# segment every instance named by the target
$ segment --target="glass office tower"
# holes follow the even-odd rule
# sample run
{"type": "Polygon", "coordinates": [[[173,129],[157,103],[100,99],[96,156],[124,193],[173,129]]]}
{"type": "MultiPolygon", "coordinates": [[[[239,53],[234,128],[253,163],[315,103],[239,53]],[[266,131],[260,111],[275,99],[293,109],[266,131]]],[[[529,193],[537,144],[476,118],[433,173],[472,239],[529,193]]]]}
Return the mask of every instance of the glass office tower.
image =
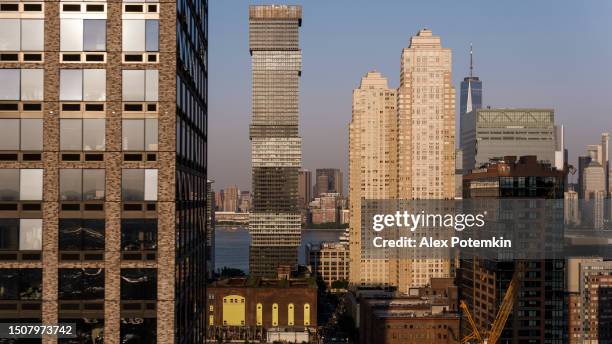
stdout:
{"type": "Polygon", "coordinates": [[[249,7],[249,45],[252,62],[252,122],[250,128],[250,135],[252,151],[252,175],[253,205],[249,221],[252,238],[250,250],[250,273],[256,276],[274,277],[279,266],[296,267],[301,235],[301,217],[298,205],[298,173],[301,166],[301,139],[298,132],[298,122],[299,108],[298,100],[301,69],[301,51],[299,47],[299,28],[301,24],[301,6],[265,5],[249,7]]]}
{"type": "MultiPolygon", "coordinates": [[[[59,340],[63,343],[87,343],[104,338],[104,343],[203,343],[206,323],[206,268],[207,24],[207,1],[1,1],[0,8],[0,201],[0,322],[77,323],[78,338],[59,340]]],[[[56,339],[46,338],[43,343],[57,343],[56,339]]]]}
{"type": "Polygon", "coordinates": [[[470,75],[467,77],[465,77],[460,86],[460,119],[464,115],[474,110],[482,108],[482,82],[479,77],[473,76],[473,58],[472,47],[470,44],[470,75]]]}

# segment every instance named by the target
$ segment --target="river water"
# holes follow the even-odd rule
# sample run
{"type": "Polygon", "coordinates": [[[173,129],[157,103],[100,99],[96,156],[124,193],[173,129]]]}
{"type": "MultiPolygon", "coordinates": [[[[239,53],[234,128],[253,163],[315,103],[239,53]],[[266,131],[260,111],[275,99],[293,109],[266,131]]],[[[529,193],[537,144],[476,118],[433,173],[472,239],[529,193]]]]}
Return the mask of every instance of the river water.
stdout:
{"type": "MultiPolygon", "coordinates": [[[[215,230],[215,270],[225,266],[240,269],[248,273],[250,235],[247,228],[241,227],[235,227],[217,226],[215,230]]],[[[342,229],[306,229],[302,231],[302,244],[299,251],[299,264],[305,264],[305,248],[308,243],[317,244],[324,241],[338,241],[340,236],[346,230],[342,229]]]]}

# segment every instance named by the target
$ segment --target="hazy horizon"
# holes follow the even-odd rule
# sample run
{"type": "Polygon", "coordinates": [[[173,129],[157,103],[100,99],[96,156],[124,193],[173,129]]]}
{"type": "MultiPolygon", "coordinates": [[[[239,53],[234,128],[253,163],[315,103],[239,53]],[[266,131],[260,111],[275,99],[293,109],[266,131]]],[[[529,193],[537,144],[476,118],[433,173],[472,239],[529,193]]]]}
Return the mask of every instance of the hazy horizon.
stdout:
{"type": "MultiPolygon", "coordinates": [[[[401,1],[359,1],[337,0],[332,2],[314,1],[278,2],[303,5],[303,22],[300,33],[303,63],[300,91],[300,133],[303,139],[303,167],[313,171],[317,168],[341,168],[344,173],[344,184],[348,184],[348,124],[351,118],[352,90],[357,87],[362,76],[370,70],[377,70],[387,77],[391,87],[398,87],[401,50],[408,46],[409,39],[421,28],[427,27],[441,37],[443,46],[453,50],[453,84],[457,92],[456,109],[458,114],[459,83],[469,72],[469,43],[474,45],[474,74],[483,80],[483,105],[492,107],[527,108],[554,108],[556,124],[565,126],[565,136],[571,164],[576,165],[576,156],[585,154],[586,144],[599,144],[601,132],[612,132],[612,55],[612,2],[600,1],[583,2],[553,1],[498,3],[483,0],[460,2],[450,0],[415,4],[401,1]]],[[[248,4],[269,2],[233,1],[209,1],[209,179],[215,180],[214,189],[218,190],[234,184],[244,190],[251,190],[250,142],[248,136],[251,107],[251,73],[248,46],[248,4]]]]}

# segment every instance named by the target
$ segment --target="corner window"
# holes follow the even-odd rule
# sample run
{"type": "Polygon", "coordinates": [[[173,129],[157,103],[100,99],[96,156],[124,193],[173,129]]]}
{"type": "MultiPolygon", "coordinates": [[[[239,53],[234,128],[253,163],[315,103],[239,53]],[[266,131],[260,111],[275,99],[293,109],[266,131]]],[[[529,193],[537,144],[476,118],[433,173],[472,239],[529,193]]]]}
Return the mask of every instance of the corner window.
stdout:
{"type": "Polygon", "coordinates": [[[83,201],[104,200],[105,194],[105,169],[60,169],[59,175],[60,185],[60,201],[83,201]]]}
{"type": "Polygon", "coordinates": [[[59,269],[59,275],[58,296],[60,300],[100,300],[104,299],[104,269],[99,268],[71,269],[59,269]]]}
{"type": "Polygon", "coordinates": [[[100,151],[105,149],[105,119],[68,119],[62,118],[60,121],[60,150],[65,151],[100,151]]]}
{"type": "Polygon", "coordinates": [[[60,24],[60,50],[65,52],[72,51],[106,51],[106,19],[61,19],[60,24]]]}
{"type": "Polygon", "coordinates": [[[158,171],[157,169],[122,169],[122,197],[123,201],[157,201],[157,193],[158,171]]]}
{"type": "Polygon", "coordinates": [[[12,151],[16,150],[33,151],[42,151],[42,143],[43,121],[42,119],[25,119],[15,118],[13,119],[0,119],[0,150],[5,150],[12,151]]]}
{"type": "Polygon", "coordinates": [[[9,251],[38,251],[42,250],[42,219],[0,219],[0,250],[9,251]]]}
{"type": "Polygon", "coordinates": [[[0,51],[44,51],[44,19],[0,19],[0,51]]]}
{"type": "Polygon", "coordinates": [[[106,101],[106,69],[60,69],[60,101],[106,101]]]}
{"type": "Polygon", "coordinates": [[[121,269],[121,300],[157,300],[157,269],[141,268],[128,268],[126,269],[121,269]]]}
{"type": "Polygon", "coordinates": [[[152,118],[150,119],[129,119],[123,120],[122,129],[122,147],[124,151],[158,151],[158,119],[152,118]]]}
{"type": "Polygon", "coordinates": [[[17,269],[4,269],[0,269],[0,300],[41,300],[42,294],[42,269],[31,268],[17,269]]]}
{"type": "Polygon", "coordinates": [[[154,102],[158,101],[158,70],[123,70],[122,79],[122,84],[123,88],[122,97],[123,101],[141,101],[154,102]]]}
{"type": "Polygon", "coordinates": [[[0,69],[0,79],[3,83],[0,83],[0,100],[13,100],[36,101],[43,101],[43,89],[44,69],[0,69]]]}
{"type": "Polygon", "coordinates": [[[126,52],[155,52],[159,50],[159,20],[123,20],[122,31],[122,50],[126,52]]]}
{"type": "Polygon", "coordinates": [[[102,219],[59,219],[59,251],[95,251],[104,250],[105,246],[105,221],[102,219]]]}
{"type": "Polygon", "coordinates": [[[157,250],[157,219],[121,219],[121,251],[136,251],[157,250]]]}

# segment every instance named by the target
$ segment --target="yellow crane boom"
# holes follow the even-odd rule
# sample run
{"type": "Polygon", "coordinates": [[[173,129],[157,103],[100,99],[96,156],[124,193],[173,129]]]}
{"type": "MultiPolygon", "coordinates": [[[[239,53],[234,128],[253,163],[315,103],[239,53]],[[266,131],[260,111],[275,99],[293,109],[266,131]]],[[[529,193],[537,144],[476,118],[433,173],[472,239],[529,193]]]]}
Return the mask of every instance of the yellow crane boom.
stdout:
{"type": "Polygon", "coordinates": [[[470,343],[476,340],[476,343],[483,344],[496,344],[511,312],[523,278],[526,266],[525,262],[521,261],[516,261],[515,270],[512,279],[509,284],[495,319],[491,326],[490,330],[484,335],[487,338],[483,340],[483,335],[479,331],[471,314],[467,305],[462,301],[460,301],[460,307],[464,312],[472,329],[472,334],[462,337],[462,343],[470,343]]]}

